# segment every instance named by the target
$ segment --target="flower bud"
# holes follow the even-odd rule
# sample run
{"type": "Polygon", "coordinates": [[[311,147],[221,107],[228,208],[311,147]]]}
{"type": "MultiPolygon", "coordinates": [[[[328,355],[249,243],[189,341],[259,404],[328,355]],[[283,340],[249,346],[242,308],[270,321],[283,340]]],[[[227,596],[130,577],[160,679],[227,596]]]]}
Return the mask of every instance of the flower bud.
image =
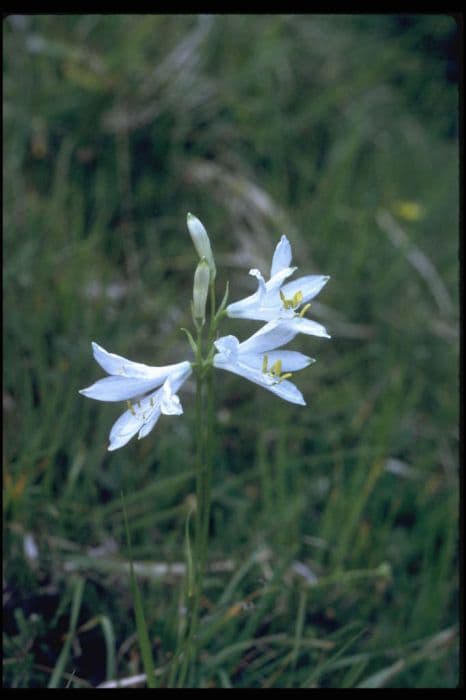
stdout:
{"type": "Polygon", "coordinates": [[[193,294],[193,314],[195,321],[199,321],[203,325],[205,321],[205,312],[210,280],[210,270],[209,265],[205,257],[202,257],[196,269],[194,277],[193,294]]]}
{"type": "Polygon", "coordinates": [[[205,228],[198,218],[188,212],[187,217],[187,225],[196,250],[200,258],[204,258],[207,261],[210,272],[211,281],[215,280],[216,272],[216,268],[207,232],[205,228]]]}

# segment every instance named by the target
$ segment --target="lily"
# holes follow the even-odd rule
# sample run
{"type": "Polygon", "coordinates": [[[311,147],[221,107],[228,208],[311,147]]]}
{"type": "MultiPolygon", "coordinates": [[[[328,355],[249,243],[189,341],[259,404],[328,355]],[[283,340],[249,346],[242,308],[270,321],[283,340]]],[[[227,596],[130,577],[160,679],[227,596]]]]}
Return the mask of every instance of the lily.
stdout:
{"type": "Polygon", "coordinates": [[[295,385],[289,380],[294,372],[307,366],[315,360],[299,352],[279,349],[295,337],[297,331],[291,325],[274,320],[266,324],[247,340],[241,343],[235,336],[230,335],[220,338],[213,343],[218,352],[213,356],[213,365],[217,368],[229,371],[245,378],[261,386],[289,402],[301,405],[306,405],[303,395],[295,385]]]}
{"type": "Polygon", "coordinates": [[[255,293],[239,301],[227,306],[226,312],[229,317],[268,321],[275,320],[285,321],[298,333],[330,338],[324,326],[303,316],[310,307],[310,302],[321,290],[330,278],[324,275],[311,275],[298,278],[293,281],[285,283],[286,279],[292,275],[298,268],[291,266],[292,256],[291,244],[283,234],[274,252],[270,273],[270,279],[266,282],[261,272],[255,268],[248,272],[258,280],[258,288],[255,293]]]}
{"type": "Polygon", "coordinates": [[[183,411],[180,400],[176,393],[192,372],[191,362],[186,361],[161,367],[153,367],[140,363],[134,362],[116,354],[110,353],[96,343],[92,342],[93,354],[96,361],[110,375],[79,391],[86,397],[101,401],[127,401],[128,409],[115,421],[109,436],[110,442],[108,450],[112,451],[124,446],[137,432],[139,439],[145,437],[154,427],[162,413],[168,415],[181,415],[183,411]]]}

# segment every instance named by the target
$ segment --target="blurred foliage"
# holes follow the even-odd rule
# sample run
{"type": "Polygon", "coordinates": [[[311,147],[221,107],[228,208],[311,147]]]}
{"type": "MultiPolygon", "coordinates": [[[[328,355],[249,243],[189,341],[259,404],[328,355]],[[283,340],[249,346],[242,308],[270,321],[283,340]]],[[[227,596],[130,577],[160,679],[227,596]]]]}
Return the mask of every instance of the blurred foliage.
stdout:
{"type": "MultiPolygon", "coordinates": [[[[244,381],[223,374],[218,383],[218,421],[209,577],[203,602],[199,685],[214,687],[452,687],[458,683],[457,629],[458,553],[458,26],[448,15],[95,15],[11,15],[4,20],[4,541],[4,686],[41,687],[53,679],[78,688],[141,673],[132,609],[120,493],[124,491],[149,627],[162,685],[176,642],[182,596],[183,531],[193,491],[193,386],[187,385],[182,419],[163,418],[150,436],[110,455],[106,450],[108,432],[118,413],[115,406],[85,400],[76,392],[101,376],[90,354],[91,339],[117,353],[155,366],[190,358],[181,327],[190,325],[189,303],[196,259],[184,222],[188,210],[200,217],[210,233],[221,286],[229,278],[232,301],[254,289],[248,268],[267,270],[280,233],[289,235],[301,273],[329,273],[332,279],[310,309],[328,328],[333,339],[297,338],[293,345],[319,360],[297,379],[308,408],[287,405],[244,381]],[[75,592],[83,590],[69,657],[60,678],[75,592]]],[[[229,330],[244,339],[258,324],[237,323],[229,330]]]]}

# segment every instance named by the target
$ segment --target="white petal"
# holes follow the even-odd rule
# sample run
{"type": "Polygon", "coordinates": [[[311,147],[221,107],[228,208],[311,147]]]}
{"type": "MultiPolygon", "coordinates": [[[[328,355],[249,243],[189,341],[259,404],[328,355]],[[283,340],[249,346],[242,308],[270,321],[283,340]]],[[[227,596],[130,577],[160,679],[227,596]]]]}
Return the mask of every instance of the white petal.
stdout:
{"type": "MultiPolygon", "coordinates": [[[[297,268],[295,267],[286,267],[276,272],[270,279],[266,284],[267,296],[272,293],[278,293],[279,289],[282,285],[285,279],[293,274],[297,268]]],[[[265,303],[268,305],[268,302],[265,303]]]]}
{"type": "Polygon", "coordinates": [[[160,380],[148,379],[137,379],[120,376],[108,376],[96,382],[92,385],[80,391],[82,395],[95,400],[112,402],[126,400],[139,396],[160,386],[160,380]]]}
{"type": "Polygon", "coordinates": [[[123,446],[139,431],[139,437],[143,437],[149,433],[156,423],[161,413],[160,403],[162,394],[161,388],[150,394],[142,399],[133,403],[131,408],[124,412],[115,423],[112,428],[110,434],[110,444],[108,448],[111,451],[123,446]]]}
{"type": "Polygon", "coordinates": [[[233,335],[229,335],[220,338],[213,342],[216,348],[227,360],[236,361],[238,351],[240,344],[237,338],[233,335]]]}
{"type": "Polygon", "coordinates": [[[183,411],[180,400],[177,394],[172,392],[172,388],[170,384],[170,380],[167,380],[164,385],[162,389],[161,397],[161,401],[160,405],[162,413],[166,415],[181,415],[183,411]]]}
{"type": "Polygon", "coordinates": [[[282,325],[287,327],[291,331],[292,329],[295,333],[301,333],[320,337],[331,338],[324,326],[312,320],[302,317],[296,317],[292,319],[280,321],[282,325]]]}
{"type": "Polygon", "coordinates": [[[272,277],[284,268],[289,267],[292,259],[292,253],[291,246],[286,236],[283,234],[280,240],[276,247],[273,257],[270,275],[272,277]]]}
{"type": "Polygon", "coordinates": [[[254,268],[249,271],[249,275],[255,277],[258,281],[258,289],[256,293],[258,296],[258,301],[266,292],[266,285],[265,280],[263,276],[259,270],[254,268]]]}
{"type": "Polygon", "coordinates": [[[303,304],[314,298],[321,290],[330,278],[329,276],[319,275],[311,275],[299,278],[283,285],[282,292],[287,299],[291,299],[299,291],[301,291],[303,296],[301,304],[303,304]]]}
{"type": "Polygon", "coordinates": [[[299,331],[291,326],[288,321],[278,321],[274,320],[266,324],[248,339],[239,345],[239,354],[247,354],[252,353],[257,354],[264,353],[282,346],[292,340],[299,331]]]}
{"type": "MultiPolygon", "coordinates": [[[[277,300],[273,299],[269,292],[270,281],[266,283],[262,275],[259,270],[254,268],[249,271],[249,274],[255,277],[258,281],[258,290],[253,294],[239,301],[228,305],[226,308],[227,315],[231,318],[241,318],[259,320],[269,320],[276,316],[275,310],[268,308],[265,312],[263,306],[270,307],[279,304],[280,299],[277,292],[277,300]]],[[[280,273],[280,279],[277,278],[276,282],[279,287],[284,278],[294,271],[292,269],[289,273],[285,273],[285,277],[280,273]]]]}
{"type": "Polygon", "coordinates": [[[176,369],[171,372],[169,377],[170,383],[171,388],[173,393],[176,393],[182,385],[192,373],[192,364],[188,361],[184,361],[176,365],[176,369]]]}
{"type": "Polygon", "coordinates": [[[159,385],[163,384],[168,375],[176,371],[185,364],[184,362],[165,366],[157,367],[135,362],[121,356],[108,352],[96,343],[92,341],[93,354],[95,359],[98,363],[108,374],[140,379],[151,379],[158,380],[159,385]]]}
{"type": "Polygon", "coordinates": [[[291,382],[287,380],[284,380],[267,388],[281,398],[289,402],[300,405],[306,405],[304,398],[300,390],[291,382]]]}
{"type": "Polygon", "coordinates": [[[150,419],[145,422],[140,430],[138,434],[138,439],[143,438],[149,434],[156,424],[159,418],[160,418],[161,412],[160,408],[156,408],[151,415],[150,419]]]}
{"type": "Polygon", "coordinates": [[[273,379],[259,371],[242,364],[225,363],[216,354],[213,361],[215,367],[226,370],[243,377],[253,382],[277,395],[282,398],[290,402],[302,405],[306,405],[304,399],[301,393],[296,386],[287,380],[280,382],[274,381],[273,379]]]}
{"type": "Polygon", "coordinates": [[[115,354],[108,352],[96,343],[92,341],[93,354],[95,359],[105,371],[113,375],[118,375],[141,378],[149,378],[153,376],[153,370],[157,369],[141,363],[137,363],[115,354]]]}
{"type": "Polygon", "coordinates": [[[110,442],[107,450],[111,451],[115,450],[127,444],[132,437],[141,429],[142,423],[141,418],[134,414],[129,410],[127,410],[120,416],[114,424],[110,432],[109,438],[110,442]]]}
{"type": "MultiPolygon", "coordinates": [[[[229,304],[226,308],[226,312],[229,318],[251,318],[250,311],[258,306],[257,299],[252,297],[249,297],[239,301],[229,304]]],[[[255,297],[257,296],[253,295],[255,297]]]]}
{"type": "Polygon", "coordinates": [[[283,315],[283,304],[279,294],[280,288],[284,280],[292,274],[296,268],[292,267],[288,267],[279,271],[265,284],[261,273],[254,269],[249,272],[259,280],[259,288],[256,293],[239,301],[229,305],[226,309],[227,315],[232,318],[239,318],[268,321],[275,319],[283,315]]]}
{"type": "Polygon", "coordinates": [[[263,277],[259,270],[254,268],[249,271],[249,274],[255,277],[258,281],[258,288],[255,293],[237,302],[229,304],[226,308],[227,315],[232,318],[255,318],[254,313],[255,309],[259,308],[260,304],[266,293],[266,285],[263,277]]]}
{"type": "MultiPolygon", "coordinates": [[[[281,372],[293,372],[298,371],[312,364],[315,360],[297,351],[275,350],[267,353],[267,367],[270,369],[279,359],[281,362],[281,372]]],[[[241,362],[255,369],[262,370],[264,354],[241,354],[241,362]]]]}

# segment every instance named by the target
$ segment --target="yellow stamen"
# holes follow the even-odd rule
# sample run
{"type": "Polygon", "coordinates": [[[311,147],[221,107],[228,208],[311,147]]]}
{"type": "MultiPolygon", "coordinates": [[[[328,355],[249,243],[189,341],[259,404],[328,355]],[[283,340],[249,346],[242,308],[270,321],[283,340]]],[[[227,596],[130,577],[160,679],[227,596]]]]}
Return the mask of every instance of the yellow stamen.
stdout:
{"type": "Polygon", "coordinates": [[[267,373],[268,356],[266,353],[263,357],[262,366],[262,372],[263,374],[267,373]]]}
{"type": "Polygon", "coordinates": [[[270,370],[270,374],[275,377],[279,378],[281,374],[282,362],[279,358],[272,366],[270,370]]]}
{"type": "Polygon", "coordinates": [[[135,415],[136,417],[136,413],[130,400],[128,400],[126,401],[128,408],[134,417],[135,415]]]}
{"type": "Polygon", "coordinates": [[[284,294],[282,290],[279,290],[280,297],[282,301],[283,305],[285,309],[292,309],[298,307],[301,302],[303,298],[303,294],[301,290],[299,290],[295,293],[291,299],[287,299],[284,294]]]}
{"type": "Polygon", "coordinates": [[[308,303],[302,308],[298,316],[302,318],[310,307],[311,305],[311,303],[308,303]]]}
{"type": "Polygon", "coordinates": [[[267,369],[268,361],[268,355],[264,355],[262,365],[262,373],[266,374],[274,380],[274,383],[279,383],[291,377],[293,373],[286,373],[282,374],[282,359],[277,359],[269,369],[267,369]]]}

